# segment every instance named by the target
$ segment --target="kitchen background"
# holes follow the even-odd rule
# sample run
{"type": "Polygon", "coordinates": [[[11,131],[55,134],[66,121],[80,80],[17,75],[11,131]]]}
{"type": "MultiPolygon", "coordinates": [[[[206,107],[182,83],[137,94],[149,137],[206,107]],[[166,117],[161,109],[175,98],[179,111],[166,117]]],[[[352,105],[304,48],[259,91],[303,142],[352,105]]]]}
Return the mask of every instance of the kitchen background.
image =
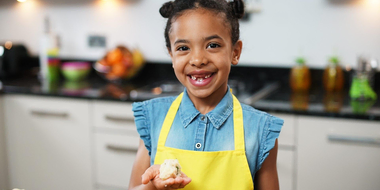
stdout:
{"type": "MultiPolygon", "coordinates": [[[[159,96],[175,95],[184,89],[175,79],[164,42],[163,32],[166,20],[157,11],[166,0],[19,0],[0,0],[0,90],[0,190],[8,190],[16,187],[37,190],[124,190],[128,187],[130,172],[137,151],[139,137],[135,128],[130,103],[159,96]],[[136,48],[141,52],[146,63],[136,77],[129,80],[111,82],[90,67],[91,73],[81,80],[59,75],[59,79],[49,81],[38,79],[37,68],[45,25],[45,18],[49,19],[51,31],[59,37],[59,58],[62,62],[77,61],[86,61],[93,64],[118,45],[124,45],[132,50],[136,48]],[[13,49],[20,48],[17,44],[24,44],[32,58],[27,61],[17,57],[23,53],[22,49],[8,52],[10,41],[13,45],[13,49]],[[10,75],[11,64],[19,66],[15,69],[17,73],[10,75]],[[10,56],[17,61],[13,62],[4,55],[10,56]]],[[[380,145],[380,101],[374,97],[374,92],[380,95],[380,53],[380,0],[246,0],[248,17],[241,21],[241,38],[243,42],[243,51],[240,63],[231,70],[229,84],[240,101],[284,119],[285,123],[280,136],[277,164],[281,190],[356,189],[369,190],[380,189],[380,145]],[[344,82],[341,89],[326,90],[322,85],[322,76],[331,56],[337,56],[343,69],[344,82]],[[361,54],[373,59],[364,63],[370,71],[363,70],[363,76],[371,76],[371,88],[356,86],[357,92],[363,93],[372,99],[351,98],[349,92],[361,54]],[[311,73],[303,73],[303,77],[311,76],[311,84],[297,83],[299,88],[309,88],[305,91],[291,90],[289,84],[290,71],[296,64],[296,57],[304,57],[311,73]]],[[[52,56],[48,66],[55,67],[57,57],[52,56]]]]}
{"type": "MultiPolygon", "coordinates": [[[[258,65],[284,67],[293,66],[295,57],[300,56],[306,56],[309,67],[324,68],[330,55],[339,55],[342,63],[356,66],[358,55],[369,55],[380,58],[380,0],[285,0],[281,1],[267,0],[247,0],[247,4],[259,12],[250,15],[249,20],[241,22],[241,38],[244,43],[244,49],[241,58],[241,64],[248,65],[258,65]]],[[[164,43],[163,32],[165,21],[159,14],[158,10],[165,0],[82,0],[78,1],[48,0],[29,0],[24,3],[13,3],[17,1],[2,0],[0,6],[0,24],[2,29],[0,33],[0,41],[11,41],[26,44],[32,54],[38,55],[40,39],[44,28],[43,24],[45,15],[50,18],[53,31],[57,33],[61,40],[60,56],[71,58],[84,58],[97,61],[104,53],[105,49],[88,47],[88,36],[93,35],[100,35],[106,37],[106,48],[112,48],[120,44],[140,48],[147,60],[158,62],[170,62],[164,43]]]]}

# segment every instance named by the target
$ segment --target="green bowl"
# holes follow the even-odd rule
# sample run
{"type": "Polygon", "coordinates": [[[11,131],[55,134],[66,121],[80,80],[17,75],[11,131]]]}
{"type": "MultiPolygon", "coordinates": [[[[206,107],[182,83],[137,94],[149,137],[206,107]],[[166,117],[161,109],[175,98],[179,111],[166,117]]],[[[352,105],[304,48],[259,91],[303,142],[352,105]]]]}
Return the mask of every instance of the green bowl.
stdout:
{"type": "Polygon", "coordinates": [[[62,69],[62,73],[65,78],[70,81],[77,81],[82,80],[87,77],[90,71],[90,69],[62,69]]]}
{"type": "Polygon", "coordinates": [[[72,81],[77,81],[82,80],[87,77],[90,72],[91,68],[90,63],[88,62],[64,62],[61,66],[61,70],[63,75],[67,80],[72,81]]]}

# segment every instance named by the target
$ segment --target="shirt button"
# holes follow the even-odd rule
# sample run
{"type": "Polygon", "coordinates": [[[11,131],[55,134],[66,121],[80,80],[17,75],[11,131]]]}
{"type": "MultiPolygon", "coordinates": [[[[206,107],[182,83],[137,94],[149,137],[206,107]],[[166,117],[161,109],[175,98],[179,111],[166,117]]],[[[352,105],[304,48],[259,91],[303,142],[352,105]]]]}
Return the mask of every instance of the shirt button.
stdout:
{"type": "Polygon", "coordinates": [[[200,149],[201,147],[201,143],[196,143],[196,145],[195,145],[197,149],[200,149]]]}
{"type": "Polygon", "coordinates": [[[201,116],[201,119],[202,121],[205,120],[205,116],[201,116]]]}

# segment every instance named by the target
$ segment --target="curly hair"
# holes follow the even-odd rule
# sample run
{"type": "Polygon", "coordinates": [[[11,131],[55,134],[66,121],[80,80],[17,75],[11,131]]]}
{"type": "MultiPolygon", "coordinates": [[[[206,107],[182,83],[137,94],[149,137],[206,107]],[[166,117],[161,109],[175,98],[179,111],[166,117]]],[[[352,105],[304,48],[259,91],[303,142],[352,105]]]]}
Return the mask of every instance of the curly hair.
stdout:
{"type": "Polygon", "coordinates": [[[168,18],[166,26],[164,33],[166,46],[170,51],[171,47],[169,36],[169,33],[171,26],[175,19],[182,15],[186,10],[192,10],[196,9],[201,8],[212,11],[217,14],[222,12],[225,16],[225,21],[230,27],[231,37],[231,41],[234,45],[239,39],[240,33],[239,26],[239,22],[238,20],[244,16],[244,5],[243,0],[235,0],[228,2],[225,0],[176,0],[174,1],[170,1],[163,4],[159,11],[164,18],[168,18]]]}

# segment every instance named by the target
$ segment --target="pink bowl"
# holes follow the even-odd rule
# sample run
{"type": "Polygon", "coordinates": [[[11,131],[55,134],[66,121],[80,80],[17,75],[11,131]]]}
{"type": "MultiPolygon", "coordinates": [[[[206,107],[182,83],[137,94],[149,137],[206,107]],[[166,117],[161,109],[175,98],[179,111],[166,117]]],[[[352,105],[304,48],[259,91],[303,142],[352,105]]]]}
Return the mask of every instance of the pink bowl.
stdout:
{"type": "Polygon", "coordinates": [[[91,66],[89,62],[64,62],[61,67],[63,68],[61,69],[68,69],[72,70],[71,69],[75,70],[86,69],[90,69],[91,66]]]}

